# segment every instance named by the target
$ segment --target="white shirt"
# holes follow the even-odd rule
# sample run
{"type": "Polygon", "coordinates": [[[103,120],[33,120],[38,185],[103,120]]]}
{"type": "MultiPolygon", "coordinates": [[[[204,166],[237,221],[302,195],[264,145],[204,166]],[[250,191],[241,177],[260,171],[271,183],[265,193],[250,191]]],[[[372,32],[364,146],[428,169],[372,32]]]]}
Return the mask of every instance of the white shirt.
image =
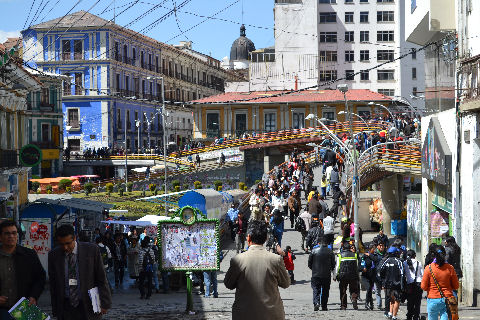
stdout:
{"type": "Polygon", "coordinates": [[[420,283],[421,283],[423,276],[423,272],[424,270],[421,263],[415,259],[411,259],[413,267],[413,272],[410,268],[406,261],[403,262],[404,270],[406,277],[407,284],[413,283],[414,281],[420,283]]]}

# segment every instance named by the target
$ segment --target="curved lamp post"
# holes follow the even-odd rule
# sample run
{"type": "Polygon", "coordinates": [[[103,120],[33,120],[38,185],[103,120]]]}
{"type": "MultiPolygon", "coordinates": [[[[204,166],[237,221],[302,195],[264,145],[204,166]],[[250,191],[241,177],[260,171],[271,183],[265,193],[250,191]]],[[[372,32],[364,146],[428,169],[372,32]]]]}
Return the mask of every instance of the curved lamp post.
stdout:
{"type": "MultiPolygon", "coordinates": [[[[351,114],[352,114],[358,117],[365,124],[367,128],[367,130],[371,130],[370,129],[367,122],[365,121],[363,117],[356,113],[351,112],[351,114]]],[[[346,114],[345,111],[340,111],[338,114],[340,115],[341,114],[346,114]]]]}

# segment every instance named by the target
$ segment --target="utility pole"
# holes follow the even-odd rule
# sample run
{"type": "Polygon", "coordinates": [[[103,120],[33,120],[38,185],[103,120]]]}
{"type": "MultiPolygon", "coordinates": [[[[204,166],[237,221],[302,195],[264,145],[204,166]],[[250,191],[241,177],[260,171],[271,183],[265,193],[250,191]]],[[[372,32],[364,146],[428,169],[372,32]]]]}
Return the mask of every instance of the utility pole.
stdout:
{"type": "Polygon", "coordinates": [[[162,117],[163,135],[164,163],[164,170],[165,180],[164,184],[165,196],[164,194],[165,200],[165,214],[168,215],[168,203],[166,197],[168,193],[167,180],[167,173],[168,175],[166,156],[167,158],[167,142],[166,129],[165,125],[166,123],[165,119],[166,115],[165,98],[164,78],[162,77],[161,76],[162,86],[161,84],[162,94],[162,117]]]}
{"type": "Polygon", "coordinates": [[[126,109],[125,112],[125,138],[124,136],[125,142],[125,191],[129,190],[128,189],[127,187],[128,179],[128,159],[127,140],[127,124],[126,109]]]}

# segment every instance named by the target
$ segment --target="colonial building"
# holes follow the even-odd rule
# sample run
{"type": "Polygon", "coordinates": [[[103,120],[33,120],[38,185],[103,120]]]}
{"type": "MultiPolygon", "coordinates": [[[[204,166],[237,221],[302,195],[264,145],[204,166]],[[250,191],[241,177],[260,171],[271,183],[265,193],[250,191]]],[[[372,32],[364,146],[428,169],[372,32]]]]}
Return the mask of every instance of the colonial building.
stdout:
{"type": "Polygon", "coordinates": [[[235,40],[232,44],[229,57],[225,57],[222,61],[222,68],[229,70],[234,70],[248,78],[248,74],[251,57],[251,53],[255,51],[255,47],[254,43],[250,39],[246,37],[246,27],[242,24],[240,28],[240,37],[235,40]]]}
{"type": "Polygon", "coordinates": [[[65,146],[69,146],[73,152],[81,152],[85,149],[107,147],[134,150],[161,145],[163,131],[161,123],[160,107],[162,100],[162,78],[164,83],[166,101],[169,105],[197,99],[223,92],[225,80],[234,81],[242,78],[195,56],[84,11],[80,11],[66,16],[38,24],[23,31],[23,59],[28,65],[41,71],[67,75],[72,80],[64,82],[62,107],[65,117],[63,129],[65,146]]]}
{"type": "MultiPolygon", "coordinates": [[[[204,98],[192,102],[194,107],[194,126],[193,130],[194,139],[200,139],[211,141],[216,137],[240,137],[245,133],[257,133],[270,132],[279,130],[304,128],[319,125],[313,121],[304,120],[308,114],[312,113],[320,118],[331,120],[344,121],[346,117],[338,112],[345,111],[345,103],[343,94],[337,90],[312,90],[295,93],[288,91],[232,92],[204,98]]],[[[356,89],[347,91],[348,103],[353,107],[353,111],[363,117],[384,115],[383,109],[368,104],[371,102],[381,104],[387,107],[392,106],[392,99],[384,95],[365,89],[356,89]]]]}

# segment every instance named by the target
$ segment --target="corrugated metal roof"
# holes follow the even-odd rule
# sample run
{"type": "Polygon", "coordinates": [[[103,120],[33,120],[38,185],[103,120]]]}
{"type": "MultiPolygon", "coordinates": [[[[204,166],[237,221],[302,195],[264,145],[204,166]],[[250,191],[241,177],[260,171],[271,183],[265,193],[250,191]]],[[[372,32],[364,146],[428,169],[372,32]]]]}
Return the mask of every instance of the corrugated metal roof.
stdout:
{"type": "Polygon", "coordinates": [[[52,204],[82,210],[98,212],[102,212],[105,209],[109,209],[114,207],[114,205],[95,201],[75,198],[67,199],[54,199],[42,198],[35,201],[40,202],[52,204]]]}

